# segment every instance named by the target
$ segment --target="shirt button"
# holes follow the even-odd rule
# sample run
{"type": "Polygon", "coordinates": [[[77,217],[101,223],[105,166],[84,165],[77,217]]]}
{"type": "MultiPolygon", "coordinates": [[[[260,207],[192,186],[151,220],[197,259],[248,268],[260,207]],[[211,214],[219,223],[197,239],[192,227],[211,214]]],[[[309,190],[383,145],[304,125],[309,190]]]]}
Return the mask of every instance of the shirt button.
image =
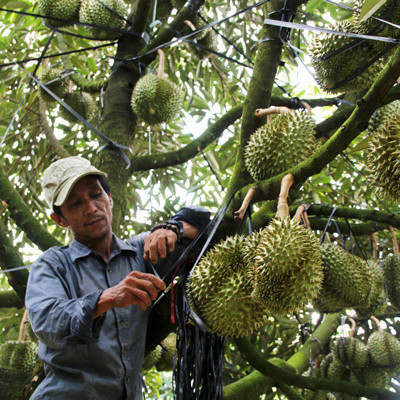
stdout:
{"type": "Polygon", "coordinates": [[[129,382],[130,380],[130,378],[128,376],[126,379],[126,382],[129,382]]]}
{"type": "Polygon", "coordinates": [[[122,325],[124,324],[124,321],[121,321],[119,322],[121,326],[122,325]]]}
{"type": "Polygon", "coordinates": [[[110,269],[108,269],[108,273],[111,273],[113,271],[110,269]]]}

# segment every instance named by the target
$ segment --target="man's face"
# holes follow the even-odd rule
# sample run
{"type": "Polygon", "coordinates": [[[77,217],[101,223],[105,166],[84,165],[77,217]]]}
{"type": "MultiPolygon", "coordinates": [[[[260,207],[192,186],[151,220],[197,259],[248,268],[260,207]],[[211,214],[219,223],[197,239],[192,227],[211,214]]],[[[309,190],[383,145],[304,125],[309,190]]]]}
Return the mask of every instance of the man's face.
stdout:
{"type": "Polygon", "coordinates": [[[72,190],[65,202],[60,207],[62,215],[56,222],[62,226],[69,227],[78,241],[90,247],[92,245],[111,235],[112,231],[111,225],[112,221],[112,202],[111,195],[107,195],[96,177],[90,176],[86,176],[81,179],[74,185],[72,190]]]}

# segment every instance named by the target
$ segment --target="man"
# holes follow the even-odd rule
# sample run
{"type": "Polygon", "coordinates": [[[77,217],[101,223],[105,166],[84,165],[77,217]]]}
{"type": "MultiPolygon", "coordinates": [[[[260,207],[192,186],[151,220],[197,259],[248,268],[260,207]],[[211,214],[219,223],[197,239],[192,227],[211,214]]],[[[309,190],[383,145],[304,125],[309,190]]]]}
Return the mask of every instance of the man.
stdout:
{"type": "Polygon", "coordinates": [[[55,162],[44,172],[42,185],[46,200],[52,210],[51,218],[59,225],[71,229],[74,238],[70,245],[52,248],[43,253],[32,266],[27,287],[26,304],[32,327],[39,339],[39,355],[44,363],[46,377],[30,399],[50,400],[65,399],[82,400],[134,400],[141,399],[142,388],[140,370],[144,353],[149,307],[166,286],[163,281],[151,272],[156,270],[162,277],[168,272],[177,256],[174,251],[179,236],[195,239],[208,222],[210,213],[199,207],[184,207],[169,222],[155,226],[150,234],[140,234],[124,242],[112,234],[112,197],[105,179],[106,174],[93,167],[88,160],[78,157],[69,157],[55,162]]]}

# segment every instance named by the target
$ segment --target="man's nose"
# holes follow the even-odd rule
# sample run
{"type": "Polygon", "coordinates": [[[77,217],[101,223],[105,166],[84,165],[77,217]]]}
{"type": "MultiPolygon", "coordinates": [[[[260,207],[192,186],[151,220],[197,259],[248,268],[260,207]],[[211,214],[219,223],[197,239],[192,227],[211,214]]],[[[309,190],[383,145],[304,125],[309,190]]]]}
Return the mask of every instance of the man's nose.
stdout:
{"type": "Polygon", "coordinates": [[[91,200],[87,200],[85,203],[85,213],[88,214],[96,213],[97,209],[95,202],[91,200]]]}

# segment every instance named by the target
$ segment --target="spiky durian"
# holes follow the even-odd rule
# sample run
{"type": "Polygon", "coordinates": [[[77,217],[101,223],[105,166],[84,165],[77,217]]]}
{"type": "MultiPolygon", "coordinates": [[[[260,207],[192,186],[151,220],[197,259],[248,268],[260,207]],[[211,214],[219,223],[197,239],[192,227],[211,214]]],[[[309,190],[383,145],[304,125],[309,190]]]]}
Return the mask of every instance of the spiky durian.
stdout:
{"type": "Polygon", "coordinates": [[[370,265],[366,261],[347,252],[338,245],[328,243],[321,246],[323,265],[324,280],[322,289],[320,294],[314,303],[314,306],[317,310],[327,312],[334,312],[344,308],[353,307],[366,302],[370,291],[373,279],[370,265]]]}
{"type": "Polygon", "coordinates": [[[122,0],[102,0],[101,2],[97,0],[82,0],[79,15],[79,21],[86,24],[95,25],[100,27],[113,29],[113,30],[97,28],[98,27],[88,27],[89,30],[95,38],[102,39],[115,39],[119,37],[121,33],[117,30],[121,30],[124,26],[127,13],[127,8],[125,2],[122,0]]]}
{"type": "Polygon", "coordinates": [[[284,314],[299,311],[320,292],[323,275],[320,247],[316,236],[300,225],[298,220],[287,217],[272,220],[270,224],[260,232],[253,267],[249,269],[249,274],[253,284],[252,298],[262,302],[270,313],[284,314]]]}
{"type": "Polygon", "coordinates": [[[38,347],[37,343],[29,341],[19,341],[11,340],[6,342],[5,342],[0,345],[0,367],[7,368],[14,370],[29,372],[33,371],[35,367],[37,356],[38,351],[38,347]]]}
{"type": "MultiPolygon", "coordinates": [[[[318,80],[325,90],[334,93],[358,91],[368,88],[373,82],[380,72],[384,65],[384,61],[379,59],[370,66],[361,72],[360,70],[373,60],[376,55],[372,41],[364,40],[356,40],[357,45],[353,45],[355,39],[350,37],[328,33],[321,33],[315,37],[310,46],[310,52],[313,58],[312,63],[318,80]]],[[[331,27],[331,29],[342,32],[357,33],[360,31],[360,24],[355,21],[340,21],[331,27]]]]}
{"type": "Polygon", "coordinates": [[[157,363],[160,359],[162,355],[163,350],[161,346],[157,345],[153,350],[146,355],[143,361],[141,369],[144,371],[146,371],[150,369],[157,364],[157,363]]]}
{"type": "Polygon", "coordinates": [[[182,107],[183,99],[183,93],[176,84],[164,77],[160,77],[153,74],[148,74],[139,79],[134,88],[131,99],[131,105],[132,109],[137,115],[141,119],[146,123],[150,125],[154,125],[170,121],[178,114],[182,107]]]}
{"type": "Polygon", "coordinates": [[[309,115],[302,111],[298,110],[291,112],[274,116],[271,122],[257,129],[251,136],[245,149],[245,164],[248,171],[255,181],[262,180],[281,173],[292,167],[298,163],[308,158],[314,151],[316,147],[316,142],[314,134],[315,123],[309,115]]]}
{"type": "Polygon", "coordinates": [[[222,335],[238,337],[247,336],[264,325],[266,318],[265,305],[251,298],[252,287],[247,272],[247,267],[243,252],[244,243],[247,239],[243,236],[236,235],[226,239],[209,250],[193,271],[188,288],[188,296],[192,307],[204,321],[209,330],[222,335]]]}
{"type": "Polygon", "coordinates": [[[339,337],[335,342],[332,351],[333,358],[346,367],[353,369],[359,369],[363,368],[367,365],[368,359],[368,350],[366,345],[359,339],[352,337],[339,337]]]}
{"type": "Polygon", "coordinates": [[[208,29],[201,32],[194,37],[188,39],[190,40],[195,39],[200,46],[196,46],[195,44],[190,44],[189,47],[192,53],[200,57],[200,58],[204,58],[211,57],[214,53],[209,50],[217,51],[218,47],[217,42],[217,33],[212,30],[208,29]]]}
{"type": "Polygon", "coordinates": [[[377,195],[390,200],[399,201],[400,197],[400,114],[395,114],[380,126],[371,138],[369,147],[367,152],[366,163],[368,167],[371,182],[374,186],[377,195]]]}
{"type": "Polygon", "coordinates": [[[366,133],[371,134],[377,130],[381,125],[389,119],[395,114],[400,114],[400,100],[396,100],[388,104],[377,109],[370,119],[366,133]]]}
{"type": "Polygon", "coordinates": [[[385,370],[381,368],[374,368],[368,367],[355,373],[353,372],[350,373],[350,382],[354,382],[360,384],[370,387],[381,389],[385,389],[389,385],[390,381],[390,377],[389,373],[385,370]]]}
{"type": "Polygon", "coordinates": [[[375,331],[369,336],[367,344],[370,358],[370,362],[372,366],[379,367],[387,367],[396,370],[400,370],[400,344],[399,340],[387,331],[375,331]]]}
{"type": "Polygon", "coordinates": [[[71,22],[78,20],[79,11],[81,0],[38,0],[39,12],[42,16],[51,17],[47,20],[50,25],[55,26],[66,26],[71,24],[71,22]],[[60,19],[62,20],[51,19],[56,18],[60,19]]]}
{"type": "Polygon", "coordinates": [[[174,362],[174,358],[176,351],[176,333],[170,333],[161,343],[162,353],[160,359],[156,362],[156,367],[158,371],[168,371],[172,370],[174,362]]]}
{"type": "Polygon", "coordinates": [[[393,306],[400,310],[400,255],[399,254],[395,255],[391,255],[385,258],[382,263],[384,271],[385,280],[386,280],[388,296],[389,300],[393,306]]]}
{"type": "Polygon", "coordinates": [[[340,362],[334,357],[333,357],[327,368],[326,373],[326,377],[330,379],[341,380],[347,380],[349,379],[350,371],[340,362]]]}
{"type": "MultiPolygon", "coordinates": [[[[46,87],[59,97],[62,98],[65,96],[68,90],[68,79],[63,74],[63,70],[59,68],[46,68],[42,70],[40,77],[40,81],[42,84],[46,84],[46,87]]],[[[44,89],[41,86],[39,89],[39,94],[42,100],[48,103],[53,103],[57,101],[44,89]]]]}
{"type": "MultiPolygon", "coordinates": [[[[65,95],[64,100],[71,108],[88,121],[90,122],[94,120],[97,114],[97,108],[92,96],[88,93],[84,92],[75,92],[73,93],[69,93],[65,95]]],[[[65,108],[61,106],[60,111],[60,116],[69,121],[75,123],[80,122],[74,115],[65,108]]]]}

